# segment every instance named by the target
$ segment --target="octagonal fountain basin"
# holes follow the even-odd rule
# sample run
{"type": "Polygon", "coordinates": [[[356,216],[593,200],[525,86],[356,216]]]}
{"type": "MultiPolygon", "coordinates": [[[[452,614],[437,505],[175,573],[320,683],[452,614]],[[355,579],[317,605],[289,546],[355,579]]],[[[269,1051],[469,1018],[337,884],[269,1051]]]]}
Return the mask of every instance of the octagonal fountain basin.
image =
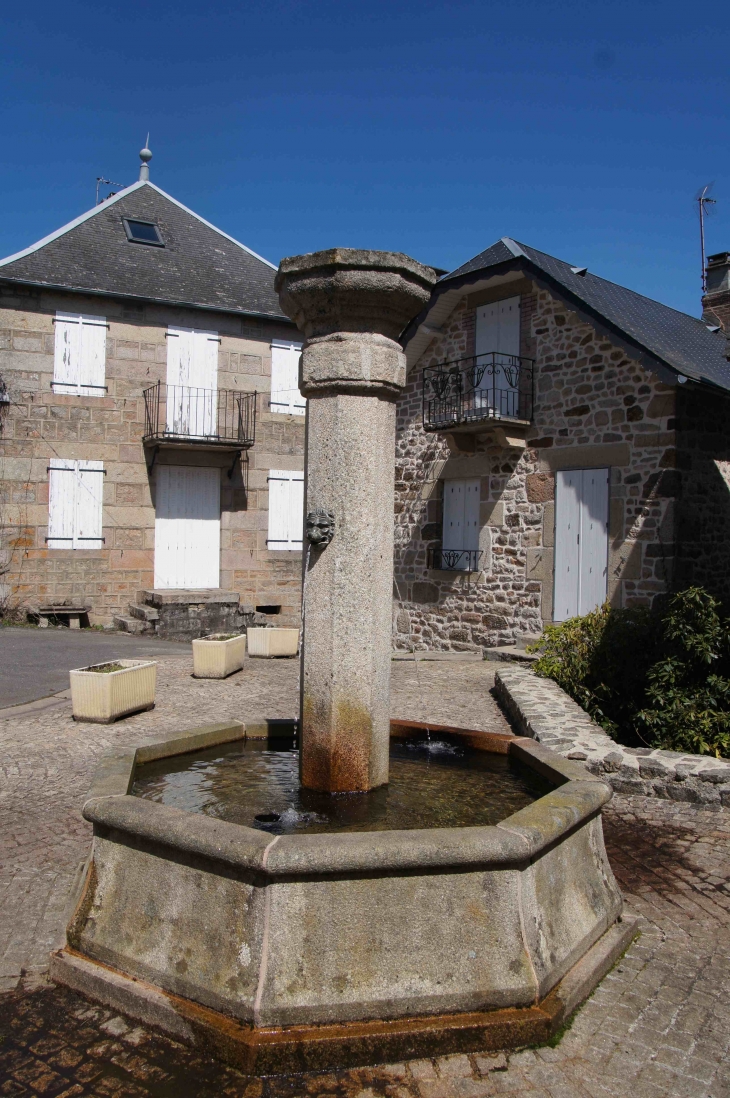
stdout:
{"type": "Polygon", "coordinates": [[[633,924],[621,918],[621,898],[604,850],[600,812],[612,792],[583,768],[528,739],[403,721],[392,723],[391,784],[367,794],[324,795],[299,790],[294,722],[269,722],[268,726],[216,725],[105,760],[83,814],[95,826],[92,856],[64,949],[53,957],[52,978],[190,1041],[208,1044],[241,1068],[259,1073],[311,1069],[456,1051],[513,1047],[547,1038],[594,987],[632,938],[633,924]]]}

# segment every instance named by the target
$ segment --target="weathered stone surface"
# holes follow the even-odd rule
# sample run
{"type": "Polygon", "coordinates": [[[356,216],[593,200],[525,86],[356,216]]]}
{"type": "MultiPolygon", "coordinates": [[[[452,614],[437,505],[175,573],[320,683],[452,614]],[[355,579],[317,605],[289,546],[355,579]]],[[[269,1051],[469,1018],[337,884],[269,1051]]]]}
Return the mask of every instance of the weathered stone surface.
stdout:
{"type": "Polygon", "coordinates": [[[306,787],[336,792],[363,791],[386,783],[388,775],[389,707],[392,594],[395,398],[405,379],[405,359],[395,337],[427,300],[437,275],[431,270],[400,254],[337,249],[282,260],[276,280],[282,307],[307,336],[301,363],[301,390],[308,395],[306,513],[322,509],[334,515],[335,535],[329,546],[309,550],[305,566],[305,601],[302,649],[301,780],[306,787]]]}

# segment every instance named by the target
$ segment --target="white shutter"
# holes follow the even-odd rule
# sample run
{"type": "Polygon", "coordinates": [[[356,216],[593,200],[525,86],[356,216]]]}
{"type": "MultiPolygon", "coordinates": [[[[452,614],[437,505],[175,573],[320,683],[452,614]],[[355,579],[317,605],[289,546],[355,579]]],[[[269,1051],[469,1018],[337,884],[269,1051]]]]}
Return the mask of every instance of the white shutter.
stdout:
{"type": "Polygon", "coordinates": [[[54,373],[53,379],[55,392],[68,394],[78,393],[79,360],[81,336],[80,327],[80,315],[57,312],[55,322],[54,373]]]}
{"type": "Polygon", "coordinates": [[[554,621],[562,621],[574,616],[586,614],[604,602],[607,590],[609,470],[598,469],[558,471],[556,480],[554,621]]]}
{"type": "Polygon", "coordinates": [[[270,406],[272,412],[304,415],[306,410],[306,399],[299,392],[299,368],[302,344],[297,342],[274,340],[271,345],[272,365],[270,406]]]}
{"type": "Polygon", "coordinates": [[[171,326],[167,330],[167,388],[166,425],[169,432],[186,436],[205,437],[215,434],[216,424],[218,358],[219,339],[218,332],[171,326]]]}
{"type": "Polygon", "coordinates": [[[105,317],[98,317],[84,315],[80,316],[80,349],[78,378],[80,395],[105,396],[105,371],[107,326],[105,317]]]}
{"type": "MultiPolygon", "coordinates": [[[[488,355],[487,368],[475,394],[477,406],[495,412],[498,416],[519,417],[519,393],[515,371],[502,368],[511,365],[514,357],[520,355],[520,298],[517,296],[476,308],[475,352],[477,356],[488,355]]],[[[476,360],[478,366],[484,365],[485,361],[476,360]]]]}
{"type": "Polygon", "coordinates": [[[103,485],[104,478],[102,461],[79,461],[76,482],[76,515],[74,548],[102,548],[103,485]]]}
{"type": "Polygon", "coordinates": [[[296,550],[302,548],[303,538],[303,509],[304,505],[303,490],[303,472],[287,470],[271,470],[268,477],[269,497],[269,513],[267,547],[274,550],[296,550]]]}
{"type": "Polygon", "coordinates": [[[73,548],[75,527],[77,463],[72,460],[52,459],[49,468],[49,515],[47,544],[48,548],[73,548]]]}
{"type": "Polygon", "coordinates": [[[47,543],[49,548],[101,548],[103,544],[102,531],[103,505],[103,461],[79,461],[68,459],[52,459],[49,469],[49,519],[47,543]]]}
{"type": "MultiPolygon", "coordinates": [[[[480,481],[478,477],[467,480],[445,480],[443,492],[443,516],[442,547],[444,551],[466,551],[479,550],[480,481]]],[[[455,562],[454,568],[467,571],[472,561],[465,555],[455,562]]]]}
{"type": "Polygon", "coordinates": [[[607,593],[609,470],[605,469],[587,469],[582,471],[579,612],[582,616],[604,603],[607,593]]]}

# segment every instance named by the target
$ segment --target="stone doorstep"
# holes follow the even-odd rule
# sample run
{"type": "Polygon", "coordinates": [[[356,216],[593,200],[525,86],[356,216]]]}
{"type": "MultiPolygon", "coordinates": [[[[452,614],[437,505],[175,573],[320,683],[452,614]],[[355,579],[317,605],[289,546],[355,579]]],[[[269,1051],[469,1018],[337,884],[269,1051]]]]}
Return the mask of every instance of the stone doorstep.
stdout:
{"type": "Polygon", "coordinates": [[[395,650],[392,653],[392,659],[398,661],[405,661],[416,662],[421,661],[444,662],[482,662],[483,658],[482,652],[473,652],[469,651],[463,652],[419,651],[408,652],[395,650]]]}
{"type": "Polygon", "coordinates": [[[523,648],[513,645],[509,646],[500,646],[492,648],[488,648],[484,650],[484,657],[487,661],[494,662],[510,662],[528,664],[534,663],[539,659],[539,655],[534,653],[529,653],[523,648]]]}
{"type": "Polygon", "coordinates": [[[228,591],[221,589],[205,589],[193,590],[171,589],[154,589],[140,592],[138,601],[158,609],[163,606],[179,604],[180,605],[197,605],[209,603],[234,604],[238,605],[240,598],[238,591],[228,591]]]}
{"type": "Polygon", "coordinates": [[[529,669],[515,666],[502,668],[495,673],[495,692],[521,735],[528,736],[563,756],[580,762],[593,774],[598,776],[617,792],[659,797],[699,805],[730,806],[730,762],[709,756],[686,754],[660,749],[627,748],[615,742],[552,680],[538,677],[529,669]]]}
{"type": "Polygon", "coordinates": [[[329,1025],[256,1028],[174,995],[87,958],[68,947],[51,954],[50,978],[55,982],[195,1047],[214,1052],[221,1060],[248,1074],[266,1075],[361,1066],[458,1053],[501,1051],[546,1042],[586,999],[624,953],[638,933],[638,920],[626,917],[609,928],[542,1001],[532,1007],[329,1025]]]}

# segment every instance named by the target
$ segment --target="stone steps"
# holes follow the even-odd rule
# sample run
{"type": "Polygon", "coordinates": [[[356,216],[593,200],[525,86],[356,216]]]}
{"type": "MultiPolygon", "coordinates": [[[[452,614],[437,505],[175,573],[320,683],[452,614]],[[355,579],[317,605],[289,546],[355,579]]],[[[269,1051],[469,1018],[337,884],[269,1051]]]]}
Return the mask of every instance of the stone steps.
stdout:
{"type": "Polygon", "coordinates": [[[133,634],[145,634],[154,632],[154,627],[152,623],[133,617],[116,616],[115,614],[113,621],[115,628],[121,631],[133,634]]]}
{"type": "Polygon", "coordinates": [[[149,623],[153,623],[159,620],[159,611],[153,607],[148,605],[134,604],[128,604],[128,612],[132,617],[149,623]]]}

